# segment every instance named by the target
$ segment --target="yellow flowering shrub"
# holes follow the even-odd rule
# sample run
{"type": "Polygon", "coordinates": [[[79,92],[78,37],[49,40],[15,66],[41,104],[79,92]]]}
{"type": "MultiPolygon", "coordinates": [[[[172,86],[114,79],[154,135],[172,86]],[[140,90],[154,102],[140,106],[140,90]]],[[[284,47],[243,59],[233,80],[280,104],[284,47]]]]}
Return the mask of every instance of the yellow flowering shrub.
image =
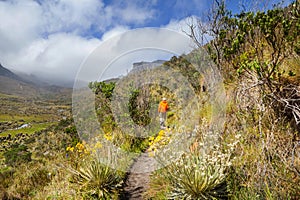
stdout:
{"type": "Polygon", "coordinates": [[[111,133],[105,133],[104,136],[105,139],[109,141],[111,141],[113,138],[111,133]]]}
{"type": "Polygon", "coordinates": [[[73,152],[74,151],[74,147],[72,147],[68,146],[66,149],[67,152],[70,152],[68,151],[73,152]]]}
{"type": "Polygon", "coordinates": [[[79,142],[76,144],[76,149],[79,153],[83,152],[85,148],[83,144],[79,142]]]}
{"type": "Polygon", "coordinates": [[[155,137],[151,136],[150,138],[149,136],[149,146],[148,150],[149,154],[147,154],[151,157],[153,157],[157,151],[170,142],[171,136],[171,135],[166,134],[169,133],[170,129],[167,129],[168,132],[167,132],[164,130],[160,130],[157,136],[155,137]]]}
{"type": "Polygon", "coordinates": [[[66,152],[67,152],[66,156],[69,157],[70,161],[72,161],[75,166],[78,164],[78,163],[82,158],[83,157],[90,154],[90,152],[86,147],[84,143],[79,142],[74,146],[69,146],[66,148],[66,152]]]}

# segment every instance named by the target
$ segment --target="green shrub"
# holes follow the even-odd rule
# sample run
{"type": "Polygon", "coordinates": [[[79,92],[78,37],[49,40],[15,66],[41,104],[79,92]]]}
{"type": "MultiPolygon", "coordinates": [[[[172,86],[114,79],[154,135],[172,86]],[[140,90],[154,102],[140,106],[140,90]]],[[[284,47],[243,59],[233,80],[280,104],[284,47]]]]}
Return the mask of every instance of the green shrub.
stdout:
{"type": "Polygon", "coordinates": [[[105,98],[110,99],[112,98],[114,88],[115,88],[116,83],[114,82],[100,82],[94,81],[96,82],[90,82],[88,85],[89,88],[96,94],[100,93],[100,92],[105,95],[105,98]]]}
{"type": "Polygon", "coordinates": [[[60,120],[60,121],[56,127],[55,128],[56,131],[61,130],[70,125],[74,123],[73,118],[66,118],[68,119],[64,119],[60,120]]]}
{"type": "Polygon", "coordinates": [[[73,144],[71,145],[76,145],[79,141],[80,143],[80,139],[79,136],[77,132],[76,126],[74,125],[71,126],[64,129],[66,130],[64,132],[68,134],[72,139],[71,143],[73,144]]]}
{"type": "Polygon", "coordinates": [[[26,162],[30,162],[31,160],[31,155],[32,153],[28,151],[28,147],[22,144],[14,144],[11,149],[7,151],[3,154],[5,158],[5,163],[10,166],[15,166],[22,163],[26,162]]]}

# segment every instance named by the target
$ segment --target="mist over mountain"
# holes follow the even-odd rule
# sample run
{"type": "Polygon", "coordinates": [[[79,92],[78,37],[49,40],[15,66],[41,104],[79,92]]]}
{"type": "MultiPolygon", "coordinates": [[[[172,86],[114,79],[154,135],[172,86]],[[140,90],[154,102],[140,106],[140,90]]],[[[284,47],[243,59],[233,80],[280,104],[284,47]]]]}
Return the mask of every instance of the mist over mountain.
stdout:
{"type": "Polygon", "coordinates": [[[60,94],[71,95],[71,89],[63,86],[62,82],[59,84],[52,84],[56,82],[49,82],[38,76],[31,74],[29,75],[24,73],[18,72],[13,72],[6,68],[0,64],[0,93],[25,97],[39,97],[60,94]]]}
{"type": "Polygon", "coordinates": [[[75,76],[74,79],[71,79],[67,77],[60,77],[53,75],[45,73],[41,73],[37,72],[38,73],[33,73],[32,77],[33,76],[38,78],[37,79],[41,81],[41,80],[48,85],[53,85],[63,87],[71,88],[73,87],[75,76]]]}
{"type": "MultiPolygon", "coordinates": [[[[0,92],[17,94],[23,94],[25,95],[36,93],[32,90],[35,90],[43,88],[43,90],[48,87],[54,87],[73,88],[74,84],[75,78],[73,80],[69,78],[65,77],[58,77],[47,73],[39,72],[32,73],[28,74],[24,72],[16,71],[12,71],[6,68],[0,64],[0,81],[1,85],[0,88],[0,92]],[[32,91],[27,94],[24,94],[27,92],[21,92],[26,88],[25,90],[32,91]]],[[[135,73],[141,70],[153,69],[153,68],[161,66],[166,60],[156,60],[151,62],[145,61],[137,62],[132,64],[132,68],[128,73],[135,73]]],[[[84,87],[88,85],[89,81],[88,80],[76,80],[77,84],[76,85],[80,87],[84,87]]],[[[116,75],[116,77],[112,77],[113,80],[121,78],[116,75]]],[[[89,80],[94,81],[96,80],[89,80]]],[[[106,81],[108,80],[103,80],[106,81]]]]}
{"type": "Polygon", "coordinates": [[[0,76],[11,78],[17,80],[21,80],[21,78],[6,68],[2,66],[1,62],[0,65],[0,76]]]}

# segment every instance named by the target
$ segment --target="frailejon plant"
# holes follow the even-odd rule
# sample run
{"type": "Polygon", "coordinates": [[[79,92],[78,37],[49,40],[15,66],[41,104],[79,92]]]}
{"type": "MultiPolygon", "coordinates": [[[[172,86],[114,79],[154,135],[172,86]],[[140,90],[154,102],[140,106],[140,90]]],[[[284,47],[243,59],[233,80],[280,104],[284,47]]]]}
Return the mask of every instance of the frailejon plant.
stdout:
{"type": "MultiPolygon", "coordinates": [[[[210,141],[218,141],[219,137],[218,134],[208,131],[203,133],[198,137],[201,138],[197,143],[197,147],[193,149],[191,153],[183,155],[180,159],[161,170],[160,174],[158,176],[164,178],[168,189],[165,193],[166,199],[226,199],[228,196],[226,180],[231,166],[234,161],[233,153],[236,146],[239,142],[240,135],[236,135],[233,140],[228,144],[222,147],[219,143],[211,144],[210,141]]],[[[156,178],[155,174],[152,179],[156,178]]]]}
{"type": "Polygon", "coordinates": [[[206,163],[207,159],[199,155],[194,155],[183,158],[179,163],[172,164],[168,168],[167,178],[171,185],[171,191],[168,195],[168,199],[178,199],[182,197],[184,199],[210,199],[217,198],[226,197],[226,186],[225,182],[226,176],[225,172],[227,168],[225,166],[206,163]]]}
{"type": "Polygon", "coordinates": [[[90,159],[85,161],[83,165],[79,167],[79,170],[71,169],[71,171],[73,174],[72,182],[79,184],[79,192],[83,196],[87,198],[106,199],[114,199],[117,197],[119,188],[121,187],[122,181],[122,177],[121,173],[105,165],[95,158],[90,159]]]}
{"type": "Polygon", "coordinates": [[[167,169],[166,177],[171,186],[171,191],[168,195],[168,199],[176,199],[180,198],[189,199],[215,199],[226,198],[227,194],[226,187],[226,180],[228,168],[232,165],[231,158],[231,154],[221,153],[219,149],[215,145],[216,149],[209,154],[204,154],[199,152],[190,154],[183,157],[177,162],[170,165],[167,169]]]}

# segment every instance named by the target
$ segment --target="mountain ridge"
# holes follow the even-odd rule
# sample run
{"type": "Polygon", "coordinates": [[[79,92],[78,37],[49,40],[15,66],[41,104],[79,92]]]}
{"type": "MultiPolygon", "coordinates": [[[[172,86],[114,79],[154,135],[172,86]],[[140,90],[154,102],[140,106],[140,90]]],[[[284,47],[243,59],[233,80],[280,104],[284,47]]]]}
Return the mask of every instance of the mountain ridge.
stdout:
{"type": "Polygon", "coordinates": [[[19,96],[29,98],[36,98],[34,97],[43,98],[51,97],[53,98],[58,97],[62,95],[66,97],[71,95],[71,88],[67,88],[65,87],[48,84],[49,83],[44,82],[37,77],[28,75],[20,76],[6,68],[2,65],[0,63],[0,93],[19,96]]]}
{"type": "Polygon", "coordinates": [[[21,78],[14,73],[8,69],[4,67],[3,66],[0,62],[0,76],[2,76],[18,80],[21,80],[21,78]]]}

